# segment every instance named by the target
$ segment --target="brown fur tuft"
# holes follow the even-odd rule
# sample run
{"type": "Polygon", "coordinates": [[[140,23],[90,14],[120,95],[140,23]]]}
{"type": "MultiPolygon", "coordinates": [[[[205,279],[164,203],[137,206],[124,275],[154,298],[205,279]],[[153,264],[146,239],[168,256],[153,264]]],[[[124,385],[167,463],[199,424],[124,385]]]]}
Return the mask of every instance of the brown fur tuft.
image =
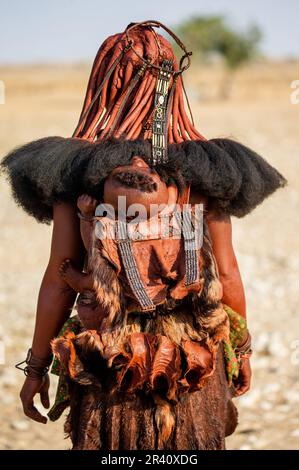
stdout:
{"type": "Polygon", "coordinates": [[[108,308],[109,312],[108,318],[106,324],[114,325],[122,321],[123,306],[121,288],[116,272],[108,260],[103,257],[99,248],[99,244],[100,242],[96,235],[96,230],[92,230],[92,235],[91,246],[89,256],[89,265],[88,267],[92,274],[94,281],[94,288],[97,299],[103,306],[108,308]]]}
{"type": "Polygon", "coordinates": [[[169,439],[172,433],[175,426],[175,415],[174,415],[171,403],[163,399],[156,393],[153,398],[156,405],[155,416],[155,421],[158,432],[158,442],[157,449],[163,448],[169,439]]]}

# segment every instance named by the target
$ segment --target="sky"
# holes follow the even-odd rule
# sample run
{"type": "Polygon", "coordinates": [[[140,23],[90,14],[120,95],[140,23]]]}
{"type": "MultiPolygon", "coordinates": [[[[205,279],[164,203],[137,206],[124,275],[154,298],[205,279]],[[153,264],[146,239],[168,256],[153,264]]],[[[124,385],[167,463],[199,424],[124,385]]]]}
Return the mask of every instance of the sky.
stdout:
{"type": "Polygon", "coordinates": [[[99,46],[107,36],[123,31],[131,21],[158,20],[170,27],[194,15],[224,14],[233,26],[241,30],[253,23],[257,24],[263,32],[262,51],[270,57],[299,57],[299,0],[293,0],[151,0],[21,0],[0,0],[0,64],[13,63],[62,62],[89,61],[94,57],[99,46]]]}

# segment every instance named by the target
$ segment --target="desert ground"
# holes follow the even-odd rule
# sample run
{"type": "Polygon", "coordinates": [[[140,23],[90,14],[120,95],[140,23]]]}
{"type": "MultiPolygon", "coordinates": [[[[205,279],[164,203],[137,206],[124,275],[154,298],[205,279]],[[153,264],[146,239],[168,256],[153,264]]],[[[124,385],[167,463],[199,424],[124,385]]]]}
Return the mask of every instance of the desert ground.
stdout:
{"type": "MultiPolygon", "coordinates": [[[[234,435],[227,439],[227,449],[299,449],[299,443],[299,282],[299,179],[299,105],[291,104],[291,82],[299,78],[299,62],[270,62],[265,60],[242,68],[234,78],[230,99],[222,99],[218,93],[225,74],[219,66],[195,66],[185,80],[198,129],[207,137],[232,137],[252,147],[285,175],[289,183],[287,188],[280,190],[244,219],[233,219],[234,244],[246,290],[248,317],[255,352],[252,360],[253,380],[250,392],[235,401],[239,410],[239,426],[234,435]]],[[[0,232],[0,308],[1,312],[0,333],[1,344],[5,352],[4,364],[0,365],[0,410],[1,416],[0,449],[68,449],[70,444],[63,436],[63,420],[45,425],[35,423],[23,416],[18,394],[23,381],[23,374],[14,368],[14,364],[22,360],[31,342],[39,284],[46,266],[50,247],[51,227],[37,223],[14,204],[7,183],[1,177],[0,232]]],[[[4,156],[11,148],[37,138],[48,135],[70,136],[78,118],[89,73],[88,64],[72,65],[48,65],[0,67],[0,80],[5,84],[5,104],[0,104],[0,157],[4,156]]],[[[53,377],[51,392],[53,400],[55,389],[55,380],[53,377]]]]}

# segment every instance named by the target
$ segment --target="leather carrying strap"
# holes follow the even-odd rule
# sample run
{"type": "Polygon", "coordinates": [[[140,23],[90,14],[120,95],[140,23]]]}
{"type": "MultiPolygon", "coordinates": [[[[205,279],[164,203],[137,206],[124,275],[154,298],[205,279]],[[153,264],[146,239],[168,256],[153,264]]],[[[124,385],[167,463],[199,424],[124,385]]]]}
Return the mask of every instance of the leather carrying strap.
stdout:
{"type": "Polygon", "coordinates": [[[144,286],[133,254],[131,240],[127,237],[127,233],[126,222],[118,221],[117,224],[117,237],[120,256],[122,261],[127,278],[131,289],[142,308],[142,310],[148,311],[149,310],[155,310],[155,306],[153,302],[148,295],[144,286]]]}

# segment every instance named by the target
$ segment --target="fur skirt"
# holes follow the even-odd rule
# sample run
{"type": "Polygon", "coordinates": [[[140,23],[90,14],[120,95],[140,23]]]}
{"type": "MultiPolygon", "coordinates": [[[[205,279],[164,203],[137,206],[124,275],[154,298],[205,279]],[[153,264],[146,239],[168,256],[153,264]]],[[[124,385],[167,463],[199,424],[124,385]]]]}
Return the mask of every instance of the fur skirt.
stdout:
{"type": "MultiPolygon", "coordinates": [[[[158,306],[154,315],[141,312],[129,312],[115,328],[101,331],[83,327],[81,319],[77,330],[67,331],[52,342],[52,348],[67,382],[69,413],[65,426],[65,432],[71,438],[73,449],[114,450],[178,450],[225,449],[224,438],[235,430],[237,423],[237,412],[232,400],[233,393],[229,385],[225,360],[226,354],[225,344],[229,343],[230,321],[228,313],[216,295],[218,291],[215,277],[210,269],[210,276],[200,299],[197,295],[188,296],[174,305],[166,304],[158,306]]],[[[92,310],[92,305],[86,304],[78,305],[78,318],[82,317],[82,309],[92,310]]]]}
{"type": "Polygon", "coordinates": [[[218,450],[225,449],[225,437],[233,433],[237,425],[237,410],[232,401],[232,390],[228,385],[225,370],[223,348],[219,346],[217,354],[216,367],[213,374],[207,379],[204,387],[194,392],[181,395],[177,403],[172,404],[162,399],[160,403],[149,395],[145,395],[142,391],[130,394],[117,391],[112,394],[94,385],[83,386],[72,381],[71,388],[70,410],[65,425],[65,432],[71,438],[73,450],[218,450]],[[171,420],[171,435],[165,440],[161,435],[159,423],[164,420],[171,420]]]}

